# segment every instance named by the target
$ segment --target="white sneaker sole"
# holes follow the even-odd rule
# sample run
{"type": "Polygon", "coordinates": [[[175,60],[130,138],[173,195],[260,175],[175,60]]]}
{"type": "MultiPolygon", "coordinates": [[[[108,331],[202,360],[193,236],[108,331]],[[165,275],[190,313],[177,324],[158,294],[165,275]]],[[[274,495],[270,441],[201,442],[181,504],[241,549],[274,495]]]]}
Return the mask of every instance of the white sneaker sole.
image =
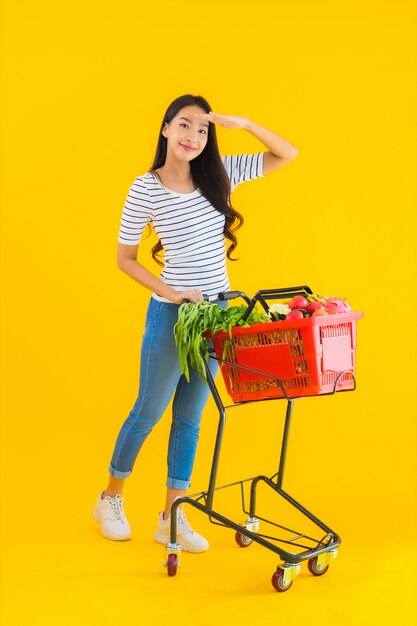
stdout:
{"type": "Polygon", "coordinates": [[[105,529],[101,523],[100,515],[98,509],[95,507],[93,511],[93,518],[100,524],[101,532],[102,536],[108,539],[115,541],[127,541],[131,539],[131,532],[127,535],[115,535],[110,533],[105,529]]]}
{"type": "MultiPolygon", "coordinates": [[[[188,552],[194,553],[198,553],[206,551],[209,549],[209,545],[202,547],[194,546],[182,541],[181,537],[177,537],[177,540],[182,550],[188,552]]],[[[169,543],[170,539],[169,535],[155,533],[154,540],[159,543],[166,545],[169,543]]]]}

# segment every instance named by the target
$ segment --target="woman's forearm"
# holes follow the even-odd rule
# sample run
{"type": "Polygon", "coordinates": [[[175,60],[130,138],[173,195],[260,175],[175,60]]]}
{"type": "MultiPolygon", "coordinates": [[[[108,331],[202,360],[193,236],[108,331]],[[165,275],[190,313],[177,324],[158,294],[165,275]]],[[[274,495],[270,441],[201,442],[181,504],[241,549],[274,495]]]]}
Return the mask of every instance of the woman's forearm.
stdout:
{"type": "Polygon", "coordinates": [[[119,263],[119,268],[137,282],[150,290],[160,296],[168,299],[174,301],[176,296],[178,296],[178,292],[174,289],[153,275],[150,271],[137,261],[133,259],[126,259],[119,263]]]}
{"type": "Polygon", "coordinates": [[[300,152],[296,146],[274,132],[256,123],[249,118],[245,118],[245,122],[243,128],[249,132],[257,138],[276,156],[282,158],[288,157],[295,158],[300,152]]]}

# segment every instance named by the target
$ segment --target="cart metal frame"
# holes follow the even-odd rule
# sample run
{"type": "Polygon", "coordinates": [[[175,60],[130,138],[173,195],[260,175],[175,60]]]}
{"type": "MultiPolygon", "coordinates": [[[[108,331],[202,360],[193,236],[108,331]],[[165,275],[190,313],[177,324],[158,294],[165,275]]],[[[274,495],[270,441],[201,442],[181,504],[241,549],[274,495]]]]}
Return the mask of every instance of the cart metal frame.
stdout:
{"type": "MultiPolygon", "coordinates": [[[[282,380],[267,373],[239,365],[219,358],[211,352],[208,357],[217,361],[254,372],[275,380],[283,392],[283,397],[239,402],[228,405],[224,405],[208,365],[205,360],[207,382],[219,413],[219,417],[208,489],[176,499],[171,507],[170,528],[170,541],[166,547],[166,559],[164,564],[168,569],[168,575],[174,576],[180,563],[181,546],[177,541],[177,508],[182,504],[189,504],[209,516],[210,522],[235,530],[237,543],[242,547],[250,545],[253,541],[279,555],[282,561],[278,566],[272,577],[272,584],[277,591],[285,591],[290,588],[295,577],[299,574],[301,562],[307,561],[310,572],[316,576],[322,576],[328,569],[330,561],[336,558],[341,539],[339,535],[284,490],[283,483],[290,429],[295,400],[306,396],[289,397],[286,392],[282,380]],[[276,400],[287,400],[286,413],[280,452],[278,472],[271,476],[260,475],[220,486],[216,485],[220,455],[227,410],[256,402],[269,402],[276,400]],[[261,481],[312,522],[325,534],[318,538],[314,538],[276,523],[260,516],[257,511],[257,486],[261,481]],[[213,509],[214,492],[237,485],[241,485],[242,510],[248,517],[243,525],[230,519],[213,509]],[[261,520],[294,535],[289,540],[258,533],[261,520]],[[251,482],[249,509],[246,508],[243,484],[251,482]],[[297,552],[286,549],[273,542],[301,549],[297,552]]],[[[242,292],[227,292],[219,295],[220,299],[244,298],[248,305],[247,316],[258,300],[268,312],[267,299],[286,298],[290,289],[292,296],[312,293],[309,287],[303,286],[279,290],[269,290],[259,291],[252,300],[242,292]]],[[[332,392],[320,394],[320,397],[348,391],[354,391],[356,387],[356,376],[349,370],[343,370],[336,378],[332,392]],[[350,374],[353,380],[353,388],[337,390],[337,383],[343,374],[350,374]]]]}

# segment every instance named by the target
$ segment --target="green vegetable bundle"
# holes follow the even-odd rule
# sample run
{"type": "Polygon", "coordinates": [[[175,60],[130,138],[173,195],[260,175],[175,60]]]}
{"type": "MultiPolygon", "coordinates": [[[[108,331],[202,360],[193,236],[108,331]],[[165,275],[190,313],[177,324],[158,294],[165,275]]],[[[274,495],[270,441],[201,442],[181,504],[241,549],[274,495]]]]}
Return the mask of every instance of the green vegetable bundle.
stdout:
{"type": "Polygon", "coordinates": [[[174,327],[174,335],[179,357],[181,369],[189,382],[189,366],[195,368],[198,374],[206,380],[206,372],[203,357],[207,363],[209,357],[208,340],[202,335],[207,331],[214,333],[220,331],[228,332],[232,338],[232,328],[238,325],[246,328],[253,324],[271,322],[270,318],[266,312],[259,312],[255,307],[251,312],[247,320],[242,319],[248,306],[233,306],[223,309],[216,304],[205,301],[194,303],[183,303],[178,309],[178,319],[174,327]],[[201,348],[203,352],[202,357],[201,348]]]}

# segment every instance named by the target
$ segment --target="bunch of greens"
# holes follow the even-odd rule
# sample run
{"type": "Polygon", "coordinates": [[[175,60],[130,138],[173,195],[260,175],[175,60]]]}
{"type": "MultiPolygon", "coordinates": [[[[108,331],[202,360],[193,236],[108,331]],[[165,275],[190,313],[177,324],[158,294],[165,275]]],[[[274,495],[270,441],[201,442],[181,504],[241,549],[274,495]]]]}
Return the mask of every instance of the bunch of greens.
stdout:
{"type": "Polygon", "coordinates": [[[189,371],[189,365],[196,369],[197,373],[206,380],[206,372],[203,357],[207,363],[209,357],[208,340],[202,334],[210,330],[213,334],[219,331],[228,332],[231,339],[232,335],[232,328],[238,325],[246,328],[253,324],[271,322],[270,318],[265,311],[261,312],[254,308],[246,320],[242,320],[248,306],[233,306],[223,309],[216,304],[205,301],[194,303],[183,303],[178,309],[178,319],[174,327],[174,335],[180,362],[181,369],[188,381],[190,380],[189,371]],[[202,357],[201,348],[204,353],[202,357]]]}

